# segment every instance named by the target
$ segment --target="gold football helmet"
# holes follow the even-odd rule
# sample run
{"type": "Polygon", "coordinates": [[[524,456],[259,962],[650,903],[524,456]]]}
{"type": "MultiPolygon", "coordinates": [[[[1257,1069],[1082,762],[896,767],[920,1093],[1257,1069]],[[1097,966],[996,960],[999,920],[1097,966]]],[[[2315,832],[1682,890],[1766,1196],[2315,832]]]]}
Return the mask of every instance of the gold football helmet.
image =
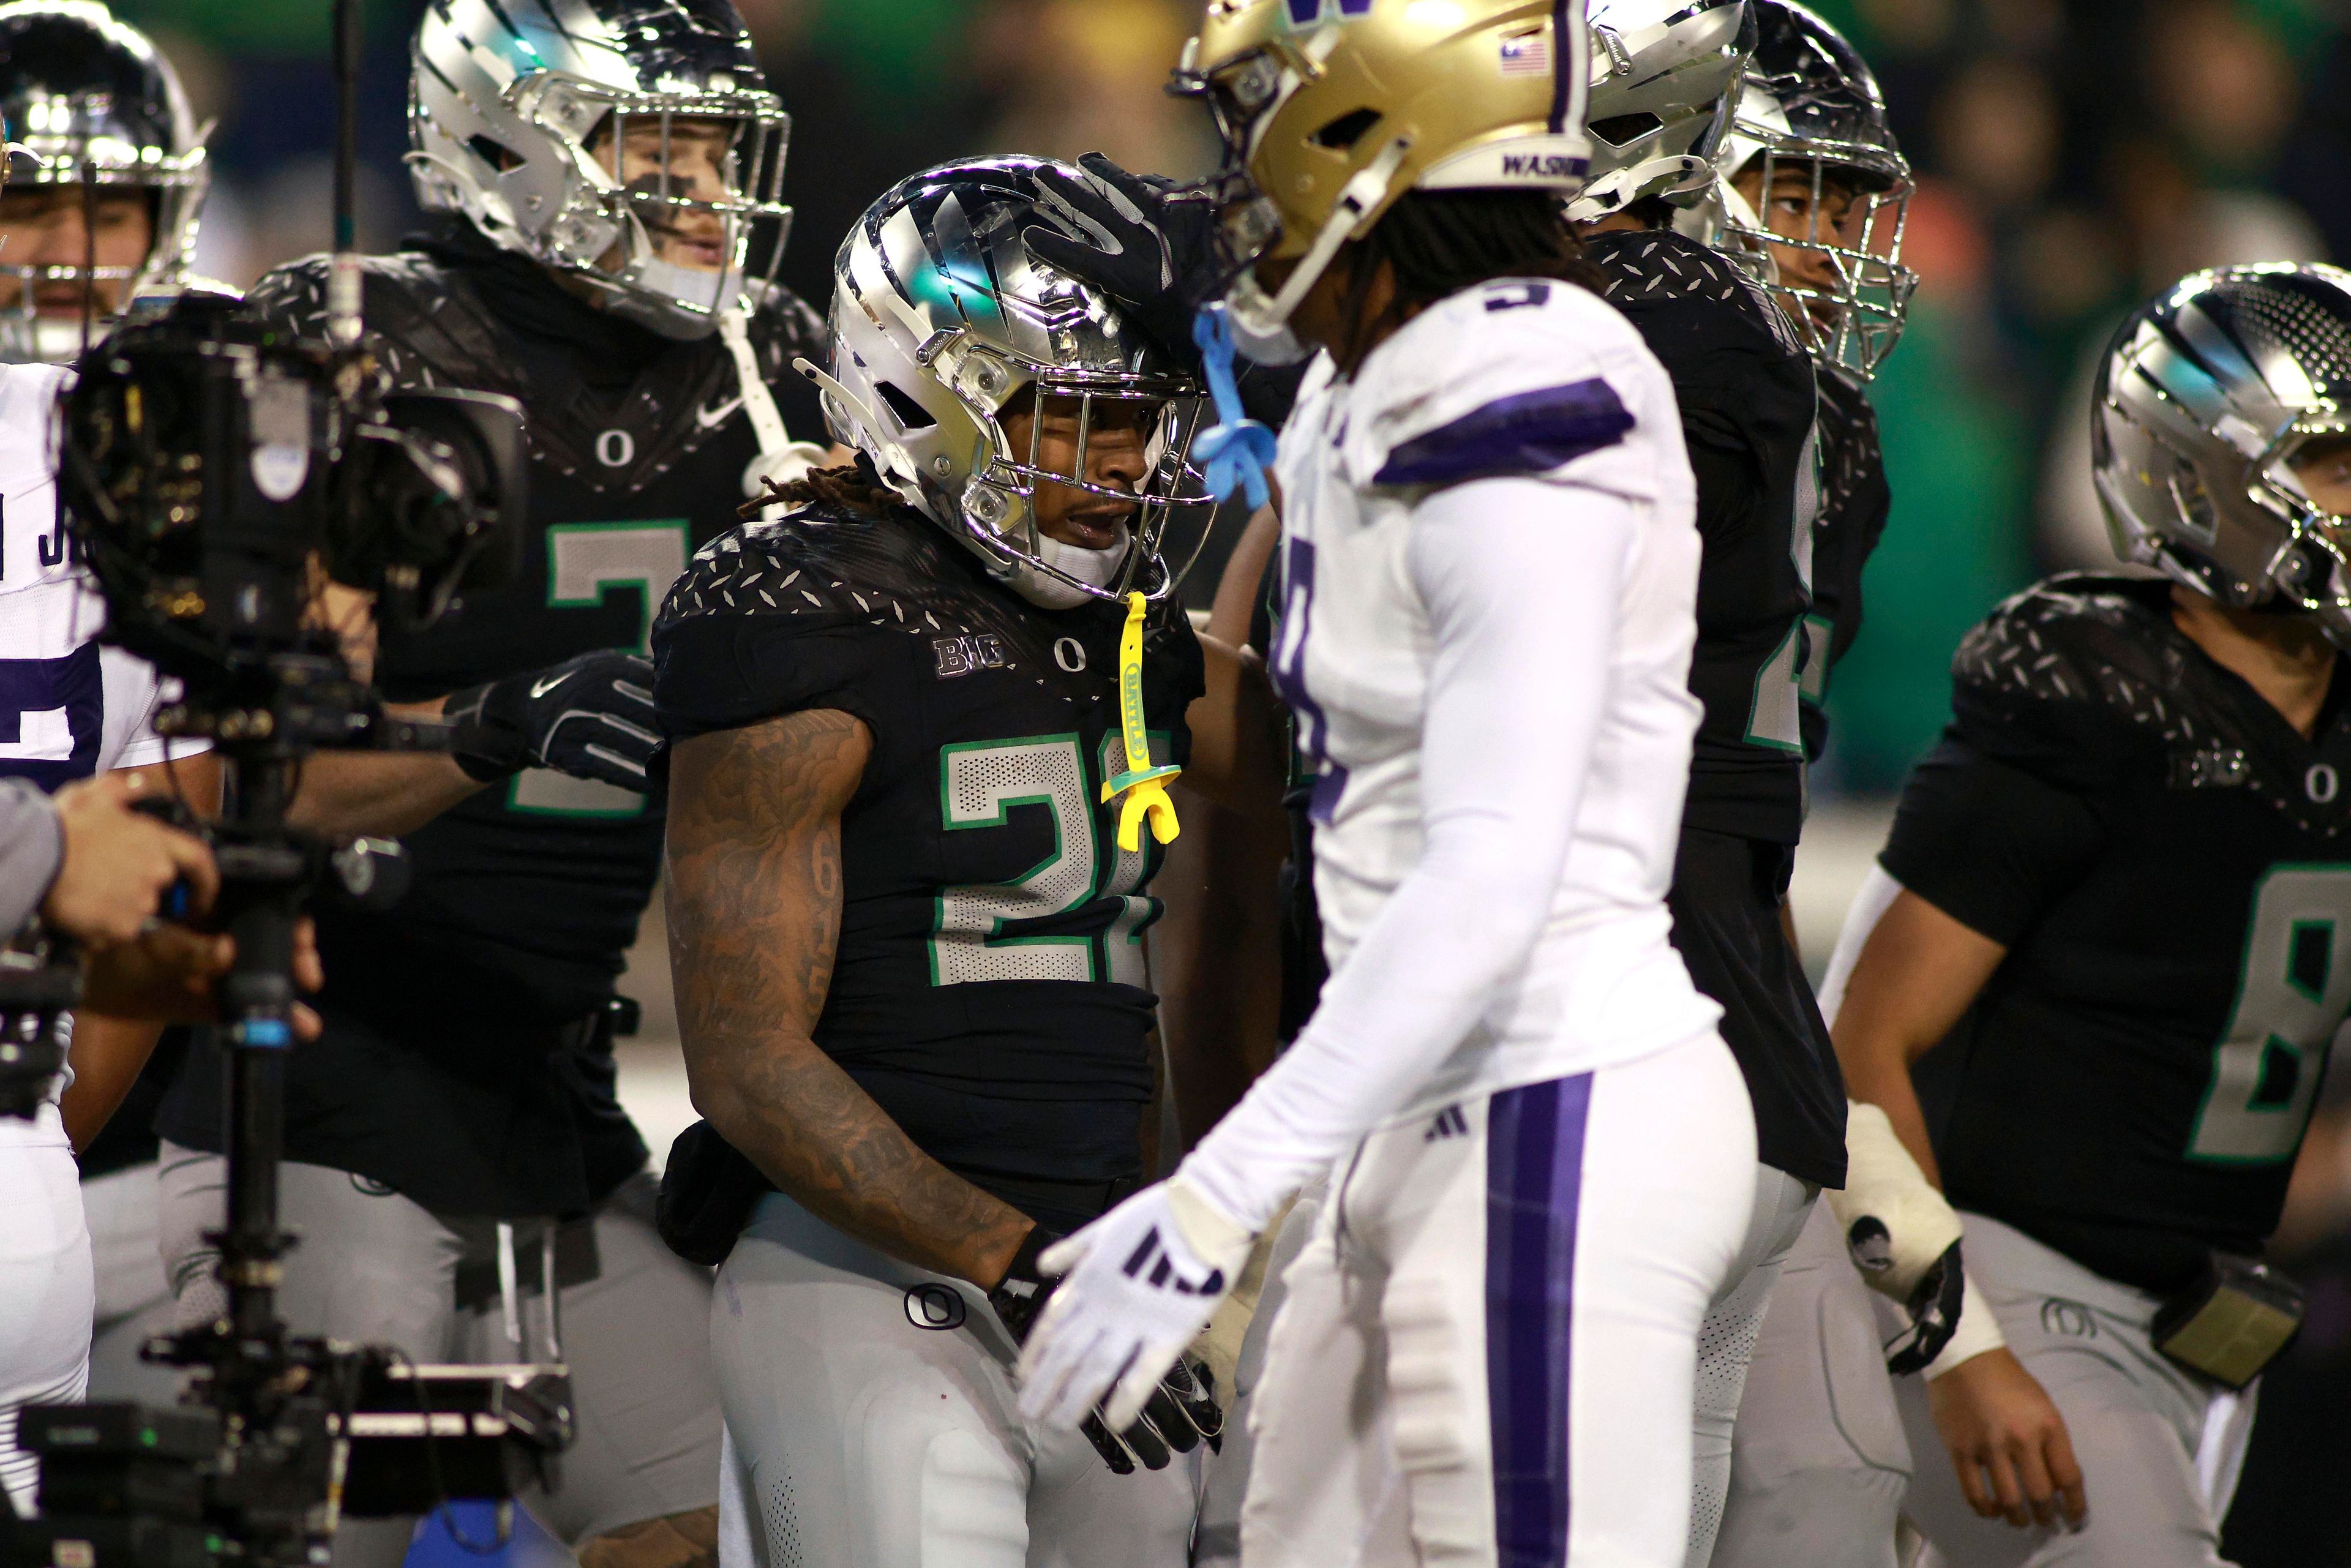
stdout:
{"type": "Polygon", "coordinates": [[[1227,301],[1242,335],[1261,340],[1283,336],[1288,317],[1346,241],[1364,235],[1399,196],[1411,190],[1531,189],[1555,192],[1562,202],[1578,191],[1588,165],[1586,34],[1583,0],[1211,0],[1199,35],[1188,43],[1172,90],[1207,101],[1227,151],[1218,183],[1218,262],[1231,279],[1227,301]],[[1266,296],[1250,269],[1265,256],[1299,261],[1277,296],[1266,296]]]}

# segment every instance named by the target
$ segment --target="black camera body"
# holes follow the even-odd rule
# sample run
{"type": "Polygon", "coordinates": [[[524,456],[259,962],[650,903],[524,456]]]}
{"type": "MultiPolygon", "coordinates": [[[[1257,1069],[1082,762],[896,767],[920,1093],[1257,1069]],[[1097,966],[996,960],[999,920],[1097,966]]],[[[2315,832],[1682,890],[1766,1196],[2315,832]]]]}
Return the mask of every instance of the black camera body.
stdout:
{"type": "Polygon", "coordinates": [[[455,391],[392,392],[370,356],[280,334],[239,315],[233,299],[189,294],[162,317],[120,329],[93,354],[63,403],[59,495],[110,612],[110,638],[186,684],[192,714],[218,713],[288,683],[267,678],[280,670],[303,689],[307,745],[366,744],[334,716],[361,706],[356,685],[338,685],[340,648],[319,612],[324,582],[339,583],[371,600],[378,621],[406,631],[437,620],[461,587],[496,587],[514,573],[527,465],[521,408],[501,395],[455,391]]]}
{"type": "MultiPolygon", "coordinates": [[[[60,406],[58,494],[75,540],[110,610],[107,637],[180,682],[181,696],[156,716],[159,732],[209,738],[223,768],[225,810],[215,822],[180,824],[206,837],[222,876],[214,914],[237,947],[216,994],[228,1071],[226,1214],[215,1241],[227,1306],[214,1322],[148,1344],[145,1356],[195,1372],[179,1409],[90,1405],[25,1408],[18,1440],[43,1458],[41,1518],[0,1526],[0,1563],[287,1565],[325,1562],[341,1512],[417,1513],[452,1496],[507,1499],[530,1475],[544,1479],[570,1434],[569,1389],[550,1319],[549,1363],[516,1367],[412,1367],[394,1351],[290,1336],[274,1304],[289,1237],[277,1221],[285,1053],[294,1047],[292,964],[298,922],[315,894],[382,907],[405,883],[397,846],[374,840],[333,846],[287,822],[304,758],[325,748],[445,749],[446,727],[389,716],[346,653],[345,612],[408,632],[432,624],[465,589],[505,581],[517,558],[527,467],[521,409],[509,399],[465,392],[393,392],[351,323],[340,346],[288,337],[238,315],[236,301],[190,294],[160,317],[123,327],[90,354],[60,406]]],[[[0,1102],[35,1101],[62,1061],[57,1017],[72,1000],[70,956],[48,952],[0,973],[0,1102]]]]}

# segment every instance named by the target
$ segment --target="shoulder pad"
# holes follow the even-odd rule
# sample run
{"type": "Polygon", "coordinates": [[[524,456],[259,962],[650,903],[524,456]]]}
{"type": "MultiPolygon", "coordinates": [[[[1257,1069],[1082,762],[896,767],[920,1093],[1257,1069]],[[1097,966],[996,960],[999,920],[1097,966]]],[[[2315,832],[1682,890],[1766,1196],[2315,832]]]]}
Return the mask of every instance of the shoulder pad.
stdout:
{"type": "MultiPolygon", "coordinates": [[[[527,397],[528,388],[515,384],[511,357],[499,352],[494,329],[470,290],[455,287],[451,270],[423,253],[407,251],[360,257],[367,344],[400,389],[458,386],[527,397]]],[[[327,329],[327,283],[331,257],[318,254],[283,265],[259,279],[245,295],[245,312],[265,323],[300,337],[324,339],[327,329]]]]}
{"type": "Polygon", "coordinates": [[[1803,356],[1804,348],[1779,304],[1744,271],[1716,250],[1671,230],[1607,232],[1585,237],[1586,253],[1605,279],[1604,297],[1621,310],[1638,313],[1653,307],[1672,306],[1730,336],[1771,339],[1786,355],[1803,356]]]}
{"type": "Polygon", "coordinates": [[[1349,423],[1341,437],[1342,459],[1351,481],[1361,486],[1440,486],[1498,476],[1556,476],[1646,498],[1657,489],[1650,442],[1658,426],[1673,427],[1671,387],[1631,326],[1592,294],[1572,283],[1540,280],[1500,280],[1460,292],[1425,311],[1373,352],[1344,390],[1349,423]]]}
{"type": "Polygon", "coordinates": [[[1952,665],[1956,725],[1963,739],[1987,754],[2077,788],[2113,779],[2122,769],[2158,768],[2166,749],[2193,743],[2195,724],[2181,699],[2188,676],[2185,645],[2162,606],[2140,580],[2071,572],[2044,581],[2003,601],[1963,639],[1952,665]]]}

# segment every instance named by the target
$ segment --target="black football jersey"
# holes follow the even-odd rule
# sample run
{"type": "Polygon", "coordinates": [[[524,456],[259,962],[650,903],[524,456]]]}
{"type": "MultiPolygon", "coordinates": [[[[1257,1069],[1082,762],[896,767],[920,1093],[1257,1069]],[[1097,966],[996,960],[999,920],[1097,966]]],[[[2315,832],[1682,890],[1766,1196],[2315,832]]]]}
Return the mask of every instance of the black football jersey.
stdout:
{"type": "Polygon", "coordinates": [[[1818,418],[1819,510],[1813,530],[1811,610],[1806,619],[1807,648],[1801,679],[1802,735],[1807,760],[1817,760],[1826,744],[1828,727],[1825,702],[1832,672],[1851,649],[1862,628],[1864,569],[1884,532],[1891,504],[1875,413],[1862,383],[1842,370],[1817,371],[1818,418]]]}
{"type": "Polygon", "coordinates": [[[1907,783],[1882,864],[1905,887],[2009,950],[1964,1023],[1920,1065],[1947,1189],[1956,1204],[2012,1224],[2102,1274],[2159,1293],[2189,1281],[2210,1249],[2256,1254],[2274,1227],[2333,1040],[2351,1003],[2351,702],[2342,662],[2314,738],[2306,739],[2241,679],[2211,660],[2172,623],[2168,583],[2073,573],[2010,599],[1967,636],[1954,663],[1954,722],[1907,783]]]}
{"type": "MultiPolygon", "coordinates": [[[[659,807],[642,795],[536,768],[479,792],[403,840],[414,873],[411,890],[390,913],[319,912],[329,1036],[288,1062],[287,1154],[383,1179],[434,1207],[531,1213],[582,1207],[572,1148],[588,1137],[588,1187],[605,1189],[642,1164],[643,1148],[610,1101],[610,1061],[555,1064],[542,1040],[607,1004],[656,876],[663,838],[659,807]],[[388,1058],[375,1043],[392,1039],[443,1042],[388,1058]],[[541,1041],[486,1056],[485,1037],[541,1041]],[[453,1096],[465,1104],[451,1132],[453,1096]]],[[[383,638],[376,681],[391,701],[424,700],[601,648],[648,649],[651,618],[696,548],[736,524],[746,469],[758,452],[733,358],[716,335],[688,342],[664,338],[574,298],[541,267],[496,248],[462,224],[444,237],[365,260],[363,308],[370,345],[397,387],[467,389],[512,395],[528,413],[529,511],[517,573],[506,588],[470,595],[425,632],[383,638]]],[[[823,426],[811,388],[789,367],[798,354],[823,360],[823,326],[803,303],[786,294],[754,316],[750,336],[759,365],[795,437],[819,439],[823,426]]],[[[271,272],[246,295],[251,313],[298,334],[323,338],[327,259],[314,256],[271,272]]],[[[217,1140],[211,1051],[197,1049],[160,1124],[177,1141],[217,1140]]]]}
{"type": "MultiPolygon", "coordinates": [[[[1147,1040],[1155,1017],[1141,940],[1161,907],[1145,891],[1162,853],[1146,831],[1137,852],[1119,850],[1102,786],[1123,766],[1116,690],[1123,607],[1102,602],[1050,612],[1020,600],[917,512],[810,508],[782,522],[750,524],[703,549],[669,598],[654,631],[660,723],[673,741],[807,709],[840,709],[862,719],[874,737],[864,777],[841,821],[843,910],[834,966],[815,1039],[933,1158],[1033,1213],[1036,1206],[1008,1183],[1110,1184],[1136,1176],[1138,1117],[1154,1084],[1147,1040]]],[[[1189,750],[1185,709],[1202,690],[1201,652],[1183,611],[1172,601],[1153,612],[1141,672],[1153,761],[1182,763],[1189,750]]]]}
{"type": "Polygon", "coordinates": [[[1814,495],[1815,395],[1812,365],[1778,307],[1742,273],[1713,250],[1668,230],[1591,234],[1584,246],[1605,279],[1604,298],[1632,322],[1670,376],[1682,413],[1685,441],[1698,488],[1698,521],[1703,542],[1690,686],[1705,706],[1696,741],[1685,821],[1695,828],[1795,843],[1803,817],[1803,772],[1799,708],[1814,495]]]}

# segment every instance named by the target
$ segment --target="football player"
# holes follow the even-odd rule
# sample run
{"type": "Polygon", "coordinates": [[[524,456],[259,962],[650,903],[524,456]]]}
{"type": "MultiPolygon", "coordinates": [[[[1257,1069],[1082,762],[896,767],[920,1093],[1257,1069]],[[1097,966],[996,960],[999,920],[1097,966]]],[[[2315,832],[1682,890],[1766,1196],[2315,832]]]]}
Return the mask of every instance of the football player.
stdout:
{"type": "Polygon", "coordinates": [[[1709,1312],[1702,1342],[1694,1429],[1697,1460],[1688,1562],[1708,1561],[1729,1482],[1732,1431],[1750,1355],[1782,1267],[1822,1189],[1845,1184],[1844,1096],[1824,1029],[1781,912],[1806,807],[1800,712],[1817,497],[1815,376],[1793,323],[1729,256],[1675,229],[1684,214],[1703,211],[1717,190],[1716,161],[1759,25],[1746,0],[1717,0],[1689,7],[1651,0],[1607,0],[1591,12],[1595,45],[1613,63],[1591,92],[1595,175],[1570,208],[1606,282],[1606,298],[1635,324],[1672,376],[1697,487],[1702,557],[1691,689],[1703,704],[1670,898],[1675,940],[1699,989],[1724,1008],[1723,1037],[1740,1061],[1755,1108],[1759,1157],[1757,1197],[1737,1276],[1709,1312]]]}
{"type": "MultiPolygon", "coordinates": [[[[812,313],[756,274],[772,264],[788,212],[777,201],[787,117],[761,84],[749,36],[728,0],[435,0],[414,34],[411,125],[420,199],[452,216],[440,237],[363,264],[368,346],[396,385],[506,392],[528,410],[530,517],[517,579],[418,635],[385,638],[375,668],[386,697],[458,722],[455,755],[313,758],[304,789],[310,821],[404,816],[415,885],[392,914],[323,918],[326,1035],[287,1063],[283,1209],[304,1245],[288,1260],[280,1305],[297,1331],[397,1345],[420,1361],[515,1358],[499,1279],[556,1277],[583,1443],[567,1456],[561,1490],[531,1504],[590,1565],[707,1563],[714,1557],[720,1426],[706,1347],[707,1277],[667,1253],[653,1232],[644,1146],[613,1097],[614,985],[660,860],[661,819],[643,773],[654,745],[646,634],[653,612],[696,544],[721,530],[758,476],[791,465],[787,419],[815,429],[813,397],[784,367],[822,340],[812,313]]],[[[197,1040],[161,1110],[163,1245],[183,1317],[207,1316],[222,1181],[218,1053],[197,1040]]],[[[254,287],[249,308],[288,331],[323,336],[329,267],[322,256],[284,267],[254,287]]],[[[339,1564],[398,1563],[410,1531],[398,1521],[348,1523],[335,1543],[339,1564]]]]}
{"type": "Polygon", "coordinates": [[[974,1568],[1095,1563],[1184,1563],[1195,1504],[1192,1464],[1169,1461],[1217,1427],[1213,1407],[1179,1385],[1122,1442],[1093,1421],[1085,1440],[1018,1417],[1009,1365],[1044,1294],[1038,1255],[1136,1186],[1155,1055],[1142,937],[1159,910],[1145,890],[1174,823],[1130,824],[1126,794],[1192,762],[1186,707],[1203,691],[1202,659],[1161,546],[1175,503],[1205,499],[1183,467],[1197,392],[1106,297],[1040,259],[1026,231],[1079,232],[1040,196],[1040,161],[1003,157],[917,174],[869,207],[839,253],[826,395],[831,427],[860,457],[788,489],[789,513],[705,546],[671,596],[655,632],[661,725],[672,739],[668,894],[673,961],[694,1098],[709,1120],[680,1142],[664,1186],[682,1249],[723,1263],[710,1323],[737,1473],[770,1561],[974,1568]]]}
{"type": "MultiPolygon", "coordinates": [[[[1911,775],[1890,839],[1839,943],[1836,1041],[1857,1101],[1875,1105],[1959,1210],[1991,1336],[1947,1375],[1895,1384],[1894,1458],[1911,1471],[1904,1510],[1947,1563],[2214,1564],[2264,1362],[2292,1336],[2299,1292],[2255,1261],[2276,1220],[2332,1040],[2351,1001],[2351,817],[2336,781],[2351,759],[2340,648],[2351,643],[2344,517],[2351,513],[2351,432],[2332,390],[2351,373],[2351,274],[2313,263],[2194,274],[2125,321],[2102,368],[2091,413],[2097,484],[2118,553],[2160,578],[2059,577],[2007,601],[1968,636],[1954,664],[1954,719],[1940,747],[1911,775]]],[[[1886,1563],[1890,1509],[1870,1519],[1824,1509],[1783,1523],[1781,1561],[1886,1563]]],[[[1837,1424],[1883,1432],[1887,1384],[1838,1385],[1837,1424]]],[[[1869,1334],[1867,1317],[1824,1311],[1823,1332],[1869,1334]]],[[[1863,1465],[1848,1448],[1815,1461],[1863,1465]]],[[[1814,1360],[1853,1358],[1816,1342],[1814,1360]]]]}
{"type": "Polygon", "coordinates": [[[1273,664],[1315,765],[1316,885],[1334,969],[1313,1020],[1176,1172],[1045,1255],[1063,1275],[1023,1354],[1023,1408],[1068,1427],[1102,1399],[1116,1427],[1224,1298],[1250,1241],[1294,1190],[1328,1169],[1332,1187],[1271,1331],[1240,1550],[1249,1563],[1328,1563],[1336,1549],[1391,1560],[1679,1563],[1688,1533],[1689,1416],[1699,1320],[1733,1265],[1754,1190],[1752,1116],[1734,1065],[1668,939],[1667,886],[1684,777],[1698,706],[1687,685],[1699,542],[1671,382],[1635,331],[1599,300],[1560,207],[1582,176],[1583,34],[1578,8],[1494,0],[1430,11],[1400,0],[1325,8],[1243,0],[1212,6],[1185,75],[1215,109],[1228,151],[1220,212],[1235,272],[1227,304],[1257,345],[1290,338],[1317,352],[1280,440],[1284,606],[1273,664]]]}
{"type": "Polygon", "coordinates": [[[1814,361],[1819,404],[1819,504],[1813,526],[1806,652],[1800,685],[1805,756],[1817,761],[1826,740],[1825,695],[1831,672],[1853,646],[1862,626],[1862,571],[1884,528],[1890,504],[1875,415],[1864,391],[1897,340],[1917,278],[1899,257],[1912,182],[1874,75],[1854,47],[1823,19],[1794,0],[1749,0],[1758,26],[1729,130],[1718,152],[1714,243],[1744,263],[1779,303],[1814,361]]]}
{"type": "MultiPolygon", "coordinates": [[[[1806,758],[1817,761],[1828,736],[1824,701],[1830,673],[1861,630],[1863,570],[1886,524],[1891,499],[1865,386],[1897,337],[1916,279],[1898,259],[1910,180],[1873,75],[1852,47],[1819,16],[1789,0],[1752,0],[1759,28],[1729,131],[1716,155],[1717,199],[1695,216],[1780,302],[1814,361],[1819,397],[1820,506],[1813,527],[1802,716],[1806,758]]],[[[1831,1309],[1864,1312],[1838,1210],[1878,1215],[1920,1185],[1882,1124],[1865,1111],[1848,1121],[1849,1172],[1844,1189],[1815,1212],[1787,1260],[1761,1330],[1735,1432],[1729,1496],[1712,1562],[1761,1568],[1785,1561],[1784,1523],[1813,1508],[1852,1511],[1851,1486],[1881,1501],[1891,1495],[1879,1469],[1791,1465],[1807,1448],[1784,1440],[1829,1418],[1813,1323],[1827,1282],[1831,1309]],[[1872,1180],[1890,1167],[1894,1188],[1872,1180]]],[[[1958,1232],[1957,1219],[1937,1213],[1935,1229],[1914,1234],[1903,1265],[1867,1273],[1871,1284],[1907,1306],[1958,1232]]],[[[1932,1341],[1908,1337],[1895,1352],[1905,1366],[1925,1360],[1932,1341]]],[[[1875,1381],[1877,1349],[1846,1343],[1864,1362],[1859,1376],[1875,1381]]],[[[1937,1377],[1965,1359],[1964,1343],[1925,1369],[1937,1377]]],[[[1880,1547],[1890,1551],[1891,1514],[1886,1514],[1880,1547]]],[[[1950,1280],[1937,1281],[1937,1314],[1950,1280]]]]}
{"type": "Polygon", "coordinates": [[[0,201],[0,361],[68,363],[111,329],[136,300],[166,302],[189,286],[194,240],[210,175],[204,143],[174,69],[147,37],[93,0],[13,0],[0,6],[0,96],[29,153],[0,201]],[[44,113],[25,116],[37,100],[44,113]]]}

